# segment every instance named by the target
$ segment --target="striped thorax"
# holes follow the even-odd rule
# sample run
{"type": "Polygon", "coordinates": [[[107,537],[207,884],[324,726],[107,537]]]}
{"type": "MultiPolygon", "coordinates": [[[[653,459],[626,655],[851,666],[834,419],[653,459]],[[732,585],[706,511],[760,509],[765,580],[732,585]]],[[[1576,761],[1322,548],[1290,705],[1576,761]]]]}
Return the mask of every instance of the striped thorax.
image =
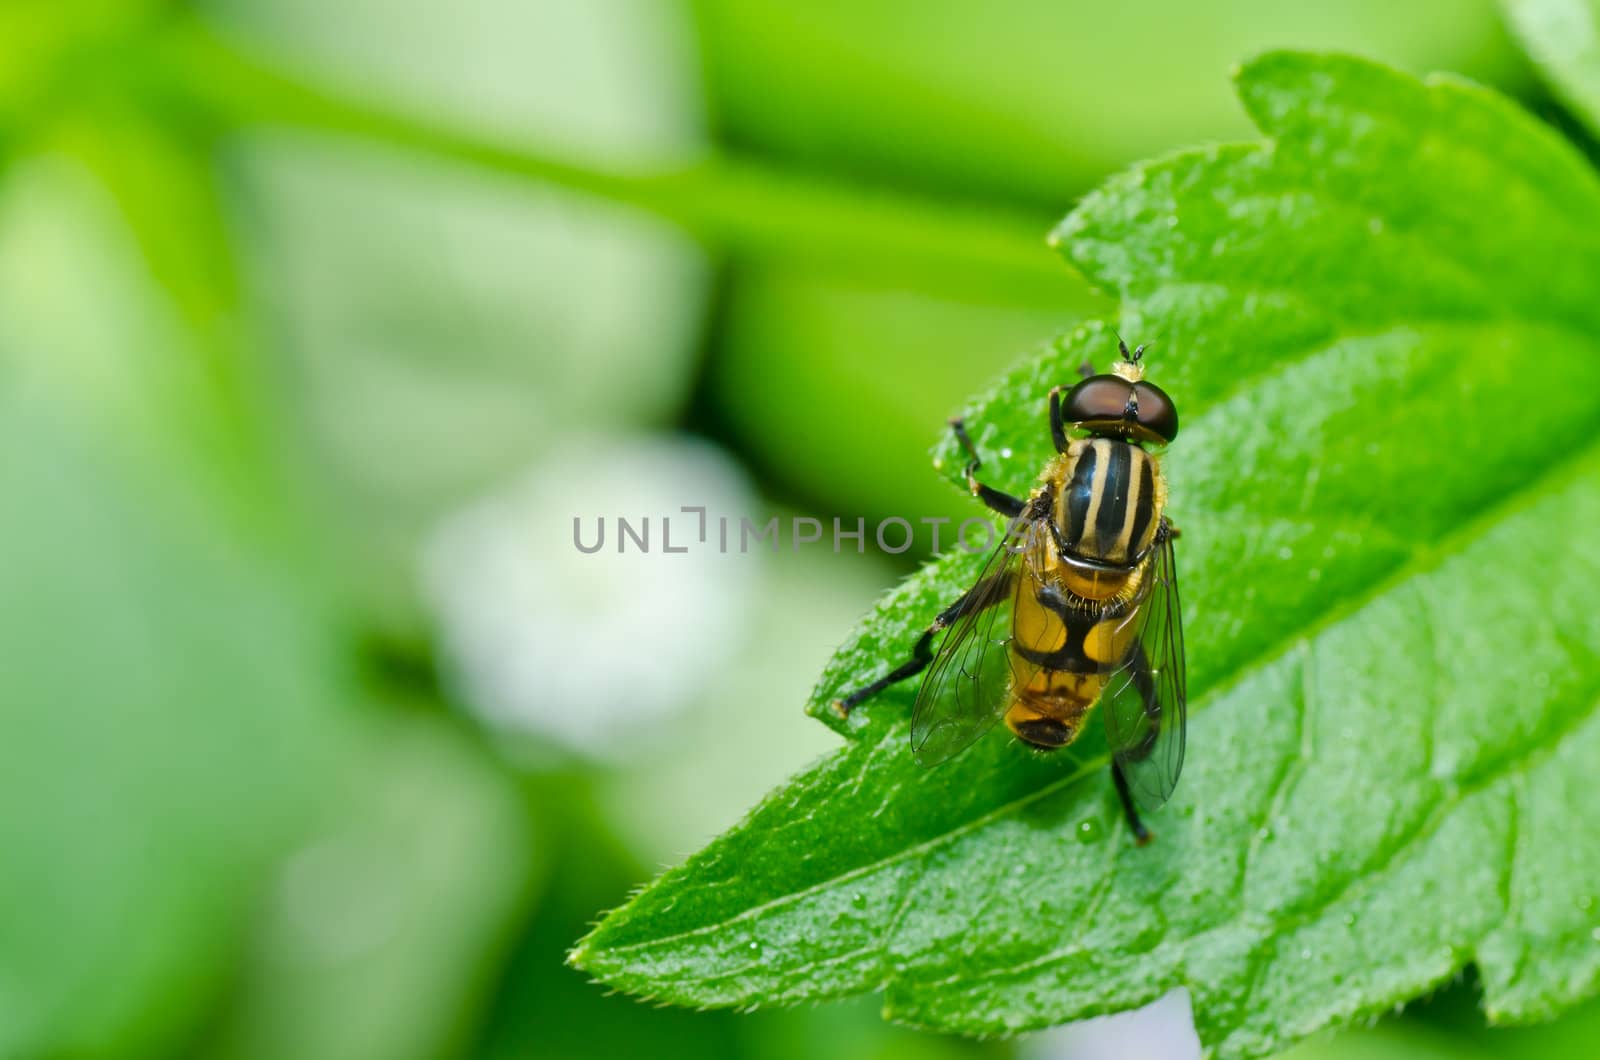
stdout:
{"type": "Polygon", "coordinates": [[[1062,545],[1070,555],[1098,564],[1124,567],[1134,565],[1151,548],[1166,500],[1166,485],[1156,459],[1137,444],[1118,438],[1092,437],[1073,440],[1065,453],[1059,455],[1045,477],[1054,485],[1054,516],[1062,545]]]}

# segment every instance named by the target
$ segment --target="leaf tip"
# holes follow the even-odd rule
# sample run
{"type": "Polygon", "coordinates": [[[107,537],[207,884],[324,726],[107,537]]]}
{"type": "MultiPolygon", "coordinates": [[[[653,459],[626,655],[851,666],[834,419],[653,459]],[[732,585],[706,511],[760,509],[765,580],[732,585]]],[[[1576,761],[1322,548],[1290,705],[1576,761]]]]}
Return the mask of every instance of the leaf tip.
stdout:
{"type": "Polygon", "coordinates": [[[1243,61],[1235,67],[1233,78],[1235,90],[1252,121],[1268,136],[1282,135],[1294,123],[1293,116],[1325,107],[1331,102],[1341,100],[1346,107],[1353,101],[1368,101],[1389,92],[1402,99],[1421,90],[1420,80],[1390,65],[1378,61],[1345,53],[1273,48],[1243,61]]]}
{"type": "Polygon", "coordinates": [[[1315,58],[1314,54],[1284,49],[1272,49],[1255,55],[1233,65],[1229,73],[1236,93],[1253,122],[1263,131],[1269,131],[1280,108],[1273,105],[1273,99],[1281,99],[1286,91],[1291,91],[1304,74],[1309,61],[1315,58]]]}

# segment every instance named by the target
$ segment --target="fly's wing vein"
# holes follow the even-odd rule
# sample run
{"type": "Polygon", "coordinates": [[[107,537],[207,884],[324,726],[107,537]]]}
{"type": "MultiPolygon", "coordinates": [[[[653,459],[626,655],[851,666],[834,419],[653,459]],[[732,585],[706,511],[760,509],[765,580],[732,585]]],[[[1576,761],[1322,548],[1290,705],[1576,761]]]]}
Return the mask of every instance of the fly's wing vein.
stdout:
{"type": "Polygon", "coordinates": [[[919,763],[930,767],[946,760],[972,744],[1003,715],[1011,693],[1009,649],[1013,594],[1022,555],[1031,548],[1040,524],[1032,522],[1015,534],[1009,532],[990,556],[972,589],[964,597],[961,613],[944,634],[918,692],[912,715],[911,738],[913,752],[919,763]]]}

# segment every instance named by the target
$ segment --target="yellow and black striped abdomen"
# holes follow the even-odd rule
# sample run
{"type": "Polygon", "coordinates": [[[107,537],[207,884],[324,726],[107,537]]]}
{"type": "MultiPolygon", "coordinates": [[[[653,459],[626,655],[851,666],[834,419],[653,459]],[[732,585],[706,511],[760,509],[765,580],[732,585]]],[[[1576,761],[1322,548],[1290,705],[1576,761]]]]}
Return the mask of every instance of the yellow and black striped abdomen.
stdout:
{"type": "Polygon", "coordinates": [[[1073,440],[1058,466],[1054,516],[1068,552],[1105,564],[1128,565],[1147,550],[1153,542],[1165,501],[1165,484],[1156,460],[1137,445],[1117,438],[1093,438],[1073,440]]]}
{"type": "Polygon", "coordinates": [[[1013,604],[1012,635],[1009,647],[1012,678],[1012,698],[1005,721],[1022,740],[1041,748],[1057,748],[1073,741],[1081,730],[1084,718],[1104,689],[1108,674],[1123,660],[1131,647],[1137,628],[1128,618],[1136,604],[1133,598],[1141,573],[1115,573],[1107,577],[1117,583],[1106,600],[1090,600],[1078,595],[1056,579],[1059,570],[1049,570],[1042,579],[1030,571],[1019,579],[1013,604]]]}

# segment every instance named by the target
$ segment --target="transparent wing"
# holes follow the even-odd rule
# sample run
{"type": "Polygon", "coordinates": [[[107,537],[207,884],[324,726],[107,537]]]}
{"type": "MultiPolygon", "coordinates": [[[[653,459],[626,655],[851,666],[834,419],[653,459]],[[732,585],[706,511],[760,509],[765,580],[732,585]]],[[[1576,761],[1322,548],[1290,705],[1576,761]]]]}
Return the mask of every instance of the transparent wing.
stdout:
{"type": "Polygon", "coordinates": [[[1101,703],[1112,753],[1128,781],[1135,800],[1143,809],[1156,810],[1168,800],[1182,771],[1186,739],[1186,673],[1179,598],[1170,529],[1164,521],[1136,611],[1139,628],[1118,670],[1111,677],[1101,703]]]}
{"type": "Polygon", "coordinates": [[[911,719],[911,743],[914,756],[924,767],[939,764],[972,744],[1002,717],[1010,699],[1012,675],[1009,647],[1014,592],[1019,569],[1026,565],[1024,557],[1036,546],[1041,524],[1034,522],[1020,526],[996,547],[971,590],[962,600],[960,613],[944,633],[918,692],[911,719]]]}

